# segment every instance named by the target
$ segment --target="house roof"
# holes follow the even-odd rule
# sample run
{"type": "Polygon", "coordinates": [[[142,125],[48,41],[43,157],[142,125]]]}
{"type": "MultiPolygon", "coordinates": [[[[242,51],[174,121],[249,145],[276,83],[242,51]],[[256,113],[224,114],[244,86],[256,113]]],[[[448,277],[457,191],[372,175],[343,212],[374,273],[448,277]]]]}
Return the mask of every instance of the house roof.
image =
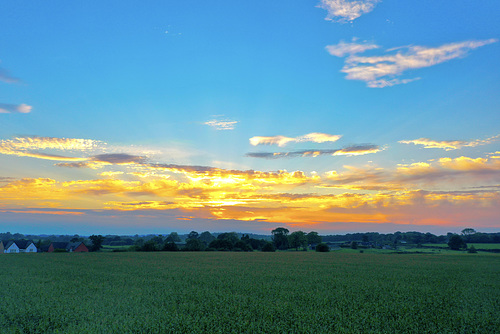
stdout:
{"type": "Polygon", "coordinates": [[[7,242],[3,241],[4,245],[4,248],[7,249],[11,247],[14,243],[20,249],[26,249],[29,245],[33,243],[33,241],[31,240],[11,240],[7,242]]]}
{"type": "Polygon", "coordinates": [[[32,240],[16,240],[15,242],[19,248],[20,249],[25,249],[30,246],[33,242],[32,240]]]}
{"type": "Polygon", "coordinates": [[[68,247],[68,242],[52,242],[52,245],[54,249],[66,249],[67,251],[68,247]]]}
{"type": "Polygon", "coordinates": [[[69,243],[68,245],[68,249],[71,249],[72,251],[76,249],[76,248],[82,244],[82,242],[72,242],[74,243],[69,243]]]}

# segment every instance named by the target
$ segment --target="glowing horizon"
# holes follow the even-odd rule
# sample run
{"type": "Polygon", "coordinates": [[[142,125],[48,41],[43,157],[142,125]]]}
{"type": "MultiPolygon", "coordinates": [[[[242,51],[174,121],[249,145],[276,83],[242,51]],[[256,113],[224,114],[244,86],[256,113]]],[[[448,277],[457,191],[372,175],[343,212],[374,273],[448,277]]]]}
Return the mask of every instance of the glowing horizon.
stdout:
{"type": "Polygon", "coordinates": [[[128,0],[121,9],[106,1],[98,5],[82,4],[74,8],[56,0],[52,11],[35,1],[0,5],[4,49],[0,53],[0,201],[0,230],[25,233],[110,233],[119,234],[183,232],[198,230],[267,233],[278,226],[322,233],[419,231],[437,233],[456,232],[468,227],[485,232],[500,231],[500,100],[499,31],[494,13],[500,4],[478,5],[473,12],[458,4],[454,9],[438,3],[432,12],[424,11],[425,4],[397,4],[384,1],[331,2],[326,0],[290,6],[289,2],[238,4],[226,0],[216,6],[158,2],[145,5],[128,0]],[[464,28],[455,18],[467,16],[472,24],[464,28]]]}

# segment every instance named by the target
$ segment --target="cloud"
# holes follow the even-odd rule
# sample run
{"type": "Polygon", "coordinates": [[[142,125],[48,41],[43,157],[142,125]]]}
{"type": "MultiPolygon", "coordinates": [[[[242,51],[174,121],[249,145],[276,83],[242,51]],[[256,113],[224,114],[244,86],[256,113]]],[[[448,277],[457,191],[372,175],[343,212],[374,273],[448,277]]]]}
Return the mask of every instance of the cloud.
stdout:
{"type": "Polygon", "coordinates": [[[8,104],[0,103],[0,113],[30,113],[32,108],[33,107],[26,104],[14,105],[16,104],[8,104]]]}
{"type": "Polygon", "coordinates": [[[380,46],[373,44],[364,44],[355,42],[354,38],[352,43],[346,43],[343,41],[336,45],[329,45],[325,47],[328,52],[329,53],[334,56],[340,57],[344,57],[346,55],[352,55],[358,53],[362,53],[367,50],[380,48],[380,46]]]}
{"type": "Polygon", "coordinates": [[[216,130],[234,130],[235,126],[238,122],[237,121],[223,120],[219,120],[213,119],[215,120],[210,120],[204,123],[204,124],[209,126],[215,129],[216,130]]]}
{"type": "Polygon", "coordinates": [[[41,137],[33,136],[31,137],[17,137],[10,140],[0,140],[0,154],[37,158],[41,159],[59,161],[83,161],[87,158],[77,157],[69,157],[56,154],[40,152],[40,150],[70,150],[85,151],[98,148],[103,142],[87,139],[64,138],[46,137],[41,137]]]}
{"type": "Polygon", "coordinates": [[[464,147],[474,147],[482,145],[486,145],[491,143],[500,139],[500,135],[498,135],[482,140],[478,139],[470,141],[456,140],[440,141],[432,140],[428,138],[421,138],[413,140],[403,140],[398,142],[400,143],[407,144],[422,145],[426,148],[438,148],[446,150],[446,151],[460,149],[464,147]]]}
{"type": "Polygon", "coordinates": [[[377,145],[367,144],[365,145],[361,145],[346,147],[341,149],[319,150],[305,150],[286,152],[254,152],[245,154],[248,157],[257,158],[274,159],[292,157],[315,157],[323,155],[330,155],[334,156],[343,155],[351,156],[356,155],[362,155],[380,152],[380,151],[384,150],[377,145]]]}
{"type": "Polygon", "coordinates": [[[17,78],[12,76],[6,69],[0,68],[0,81],[2,81],[8,83],[16,83],[20,82],[20,79],[17,78]]]}
{"type": "Polygon", "coordinates": [[[375,7],[377,3],[382,0],[361,0],[357,1],[335,0],[321,0],[321,3],[318,7],[325,9],[328,13],[326,20],[331,20],[336,21],[342,23],[351,22],[359,17],[364,14],[371,12],[375,7]]]}
{"type": "Polygon", "coordinates": [[[292,142],[314,142],[319,143],[330,142],[334,142],[338,140],[343,136],[339,135],[333,135],[321,133],[310,133],[305,135],[293,138],[282,136],[262,137],[264,136],[255,136],[249,139],[251,145],[255,146],[260,145],[277,145],[282,147],[292,142]]]}
{"type": "Polygon", "coordinates": [[[361,56],[355,55],[366,50],[373,49],[379,46],[372,44],[367,44],[345,43],[342,41],[336,45],[330,45],[326,47],[327,51],[332,55],[340,57],[348,55],[345,60],[345,64],[341,71],[347,74],[345,79],[352,80],[358,80],[365,81],[368,87],[373,88],[380,88],[409,83],[421,78],[400,79],[396,78],[406,71],[433,66],[456,58],[467,56],[469,51],[486,45],[498,42],[498,39],[489,39],[487,40],[474,40],[447,44],[434,48],[422,46],[407,46],[394,48],[386,50],[386,54],[379,56],[361,56]],[[390,53],[397,50],[396,54],[390,53]]]}
{"type": "Polygon", "coordinates": [[[112,164],[137,164],[144,163],[146,158],[141,156],[130,155],[125,153],[116,153],[112,154],[105,154],[97,155],[92,157],[91,160],[95,162],[102,162],[112,164]]]}

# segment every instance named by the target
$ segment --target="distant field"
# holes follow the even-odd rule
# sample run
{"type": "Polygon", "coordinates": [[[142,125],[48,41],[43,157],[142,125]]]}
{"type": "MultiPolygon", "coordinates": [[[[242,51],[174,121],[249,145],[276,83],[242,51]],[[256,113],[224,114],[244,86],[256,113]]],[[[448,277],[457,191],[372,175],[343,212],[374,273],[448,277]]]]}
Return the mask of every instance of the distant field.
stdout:
{"type": "Polygon", "coordinates": [[[290,333],[497,333],[500,325],[500,254],[461,254],[450,256],[415,254],[381,254],[337,251],[328,253],[305,252],[249,253],[218,252],[98,253],[77,254],[59,253],[0,255],[0,325],[1,333],[290,333]]]}
{"type": "MultiPolygon", "coordinates": [[[[469,247],[473,245],[476,249],[500,249],[500,244],[498,243],[468,243],[467,246],[469,247]]],[[[448,248],[448,245],[444,243],[442,244],[424,244],[423,246],[429,247],[444,248],[448,248]]]]}

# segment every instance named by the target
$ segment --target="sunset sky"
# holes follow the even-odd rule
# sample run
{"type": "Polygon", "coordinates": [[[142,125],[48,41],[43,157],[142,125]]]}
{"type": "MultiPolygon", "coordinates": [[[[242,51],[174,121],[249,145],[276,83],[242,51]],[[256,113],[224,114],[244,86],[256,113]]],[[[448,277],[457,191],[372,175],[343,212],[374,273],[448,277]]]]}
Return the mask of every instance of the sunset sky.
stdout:
{"type": "Polygon", "coordinates": [[[253,1],[206,0],[108,1],[19,0],[0,2],[0,232],[74,234],[132,234],[201,231],[234,231],[267,234],[278,226],[324,234],[373,231],[377,232],[414,231],[437,233],[458,232],[467,226],[486,233],[500,230],[500,1],[295,0],[253,1]]]}

